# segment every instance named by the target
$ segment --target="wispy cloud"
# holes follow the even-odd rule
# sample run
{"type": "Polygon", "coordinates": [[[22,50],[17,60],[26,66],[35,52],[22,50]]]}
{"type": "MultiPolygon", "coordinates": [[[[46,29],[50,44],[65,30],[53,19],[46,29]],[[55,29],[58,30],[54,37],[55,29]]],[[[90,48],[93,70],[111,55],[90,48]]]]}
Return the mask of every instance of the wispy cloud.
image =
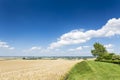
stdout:
{"type": "Polygon", "coordinates": [[[103,45],[107,48],[113,48],[115,46],[112,44],[103,45]]]}
{"type": "Polygon", "coordinates": [[[81,46],[73,49],[69,49],[68,51],[79,51],[83,49],[81,46]]]}
{"type": "Polygon", "coordinates": [[[104,45],[109,52],[114,52],[114,45],[112,44],[106,44],[108,45],[104,45]]]}
{"type": "Polygon", "coordinates": [[[67,50],[69,51],[81,51],[81,50],[90,48],[90,46],[78,46],[80,47],[69,49],[67,50]]]}
{"type": "Polygon", "coordinates": [[[22,51],[24,52],[27,53],[33,52],[37,52],[35,51],[40,52],[43,50],[42,47],[38,46],[34,46],[28,49],[22,51]]]}
{"type": "Polygon", "coordinates": [[[37,46],[33,46],[35,47],[30,48],[31,51],[36,50],[41,50],[42,48],[37,46]]]}
{"type": "Polygon", "coordinates": [[[15,49],[15,48],[7,44],[7,42],[0,41],[0,48],[8,49],[11,50],[15,49]]]}
{"type": "Polygon", "coordinates": [[[61,47],[67,45],[77,44],[84,43],[93,38],[109,37],[116,35],[120,35],[120,18],[116,19],[117,18],[113,18],[109,20],[108,21],[101,29],[95,30],[82,31],[80,30],[73,30],[69,32],[64,34],[58,38],[59,39],[55,42],[52,42],[49,47],[49,49],[52,49],[61,47]]]}

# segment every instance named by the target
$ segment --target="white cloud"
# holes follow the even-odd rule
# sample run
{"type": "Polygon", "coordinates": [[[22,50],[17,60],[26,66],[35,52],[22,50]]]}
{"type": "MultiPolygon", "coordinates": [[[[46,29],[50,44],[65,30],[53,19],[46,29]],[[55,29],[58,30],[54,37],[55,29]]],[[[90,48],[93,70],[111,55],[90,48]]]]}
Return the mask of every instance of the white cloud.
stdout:
{"type": "Polygon", "coordinates": [[[113,48],[115,46],[112,44],[103,45],[107,48],[113,48]]]}
{"type": "Polygon", "coordinates": [[[108,51],[109,52],[114,52],[114,45],[112,44],[106,44],[108,45],[104,45],[108,51]]]}
{"type": "Polygon", "coordinates": [[[76,51],[76,49],[70,49],[67,51],[76,51]]]}
{"type": "Polygon", "coordinates": [[[22,51],[24,52],[27,53],[33,52],[37,52],[35,51],[39,52],[43,50],[42,47],[38,46],[34,46],[28,49],[22,51]]]}
{"type": "Polygon", "coordinates": [[[10,46],[10,45],[7,44],[7,42],[0,41],[0,48],[1,48],[12,50],[16,48],[10,46]]]}
{"type": "Polygon", "coordinates": [[[29,49],[31,50],[41,50],[43,48],[35,46],[31,48],[29,49]]]}
{"type": "Polygon", "coordinates": [[[60,53],[58,54],[64,53],[64,51],[59,49],[50,49],[37,46],[33,46],[35,47],[32,47],[28,49],[23,50],[22,52],[26,54],[27,56],[27,54],[36,55],[40,55],[44,56],[43,55],[45,56],[48,55],[46,56],[51,55],[49,56],[54,55],[58,55],[55,53],[60,53]]]}
{"type": "Polygon", "coordinates": [[[76,50],[82,50],[82,49],[81,45],[80,47],[77,47],[76,50]]]}
{"type": "Polygon", "coordinates": [[[90,46],[83,46],[83,48],[90,48],[90,46]]]}
{"type": "Polygon", "coordinates": [[[12,50],[16,49],[13,47],[8,48],[11,50],[12,50]]]}
{"type": "Polygon", "coordinates": [[[67,45],[77,44],[84,43],[93,38],[109,37],[111,37],[115,35],[120,35],[120,18],[116,19],[117,18],[113,18],[109,20],[108,21],[101,29],[95,30],[82,31],[80,30],[73,30],[69,32],[62,35],[57,41],[50,44],[49,49],[52,49],[60,47],[67,45]]]}
{"type": "Polygon", "coordinates": [[[90,48],[90,46],[79,46],[79,47],[72,49],[68,49],[68,51],[80,51],[84,49],[90,48]]]}
{"type": "Polygon", "coordinates": [[[73,49],[68,49],[68,51],[79,51],[83,49],[81,46],[73,49]]]}

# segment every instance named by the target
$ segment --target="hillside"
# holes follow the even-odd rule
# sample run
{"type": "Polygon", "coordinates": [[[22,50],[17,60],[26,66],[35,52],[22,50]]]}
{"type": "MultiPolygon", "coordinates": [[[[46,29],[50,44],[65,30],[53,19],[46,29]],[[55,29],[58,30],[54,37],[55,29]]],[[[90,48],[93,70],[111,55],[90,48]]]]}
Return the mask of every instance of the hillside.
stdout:
{"type": "Polygon", "coordinates": [[[69,73],[67,77],[66,76],[66,80],[120,80],[120,66],[116,64],[108,63],[101,62],[89,61],[83,61],[83,62],[76,64],[69,73]]]}

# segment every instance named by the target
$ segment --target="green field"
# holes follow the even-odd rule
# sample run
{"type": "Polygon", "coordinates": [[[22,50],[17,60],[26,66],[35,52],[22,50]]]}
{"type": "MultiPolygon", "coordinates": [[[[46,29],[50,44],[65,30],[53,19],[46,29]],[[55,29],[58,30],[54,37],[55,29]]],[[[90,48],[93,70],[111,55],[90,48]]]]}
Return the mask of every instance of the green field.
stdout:
{"type": "Polygon", "coordinates": [[[66,79],[64,80],[120,80],[120,65],[109,63],[102,62],[88,61],[84,61],[82,62],[81,62],[75,65],[66,77],[66,79]]]}

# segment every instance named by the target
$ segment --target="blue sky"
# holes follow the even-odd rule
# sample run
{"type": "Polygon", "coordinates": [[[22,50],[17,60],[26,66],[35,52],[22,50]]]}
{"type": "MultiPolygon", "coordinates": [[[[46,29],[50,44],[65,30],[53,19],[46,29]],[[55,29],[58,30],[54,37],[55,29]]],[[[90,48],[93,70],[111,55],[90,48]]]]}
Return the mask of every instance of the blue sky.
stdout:
{"type": "Polygon", "coordinates": [[[26,55],[31,56],[67,56],[71,56],[81,55],[79,56],[87,55],[91,55],[90,51],[94,42],[99,42],[106,46],[107,49],[111,52],[113,52],[120,53],[120,43],[118,43],[120,35],[119,31],[120,29],[119,19],[120,17],[120,0],[0,0],[0,56],[22,56],[26,55]],[[97,34],[97,33],[101,33],[102,34],[97,34]],[[89,30],[94,30],[92,31],[89,30]]]}

